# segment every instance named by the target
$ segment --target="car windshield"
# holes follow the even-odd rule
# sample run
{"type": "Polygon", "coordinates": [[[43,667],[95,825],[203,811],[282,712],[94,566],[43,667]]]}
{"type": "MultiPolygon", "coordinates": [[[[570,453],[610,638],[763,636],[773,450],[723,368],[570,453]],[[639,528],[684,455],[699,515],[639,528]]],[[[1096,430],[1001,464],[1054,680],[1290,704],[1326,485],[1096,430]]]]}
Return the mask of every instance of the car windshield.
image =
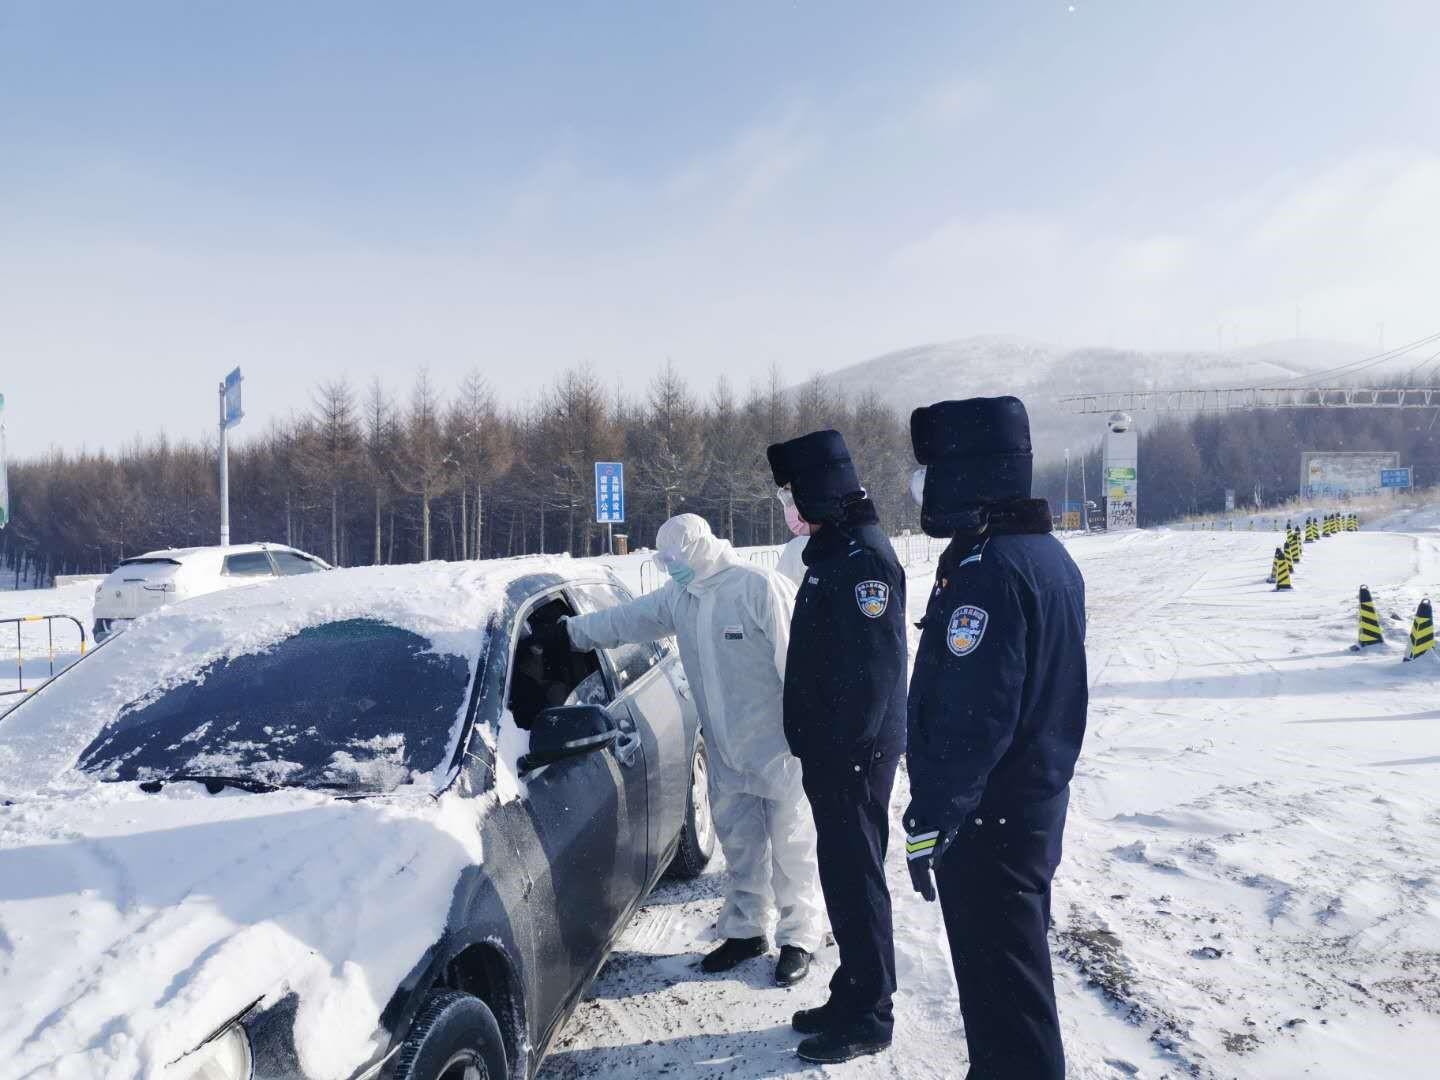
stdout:
{"type": "Polygon", "coordinates": [[[191,678],[126,705],[79,757],[78,768],[105,781],[152,781],[181,776],[227,777],[271,785],[386,792],[435,770],[443,763],[452,731],[465,703],[470,671],[463,657],[438,652],[419,634],[374,620],[353,619],[305,629],[263,651],[217,660],[196,671],[191,678]]]}

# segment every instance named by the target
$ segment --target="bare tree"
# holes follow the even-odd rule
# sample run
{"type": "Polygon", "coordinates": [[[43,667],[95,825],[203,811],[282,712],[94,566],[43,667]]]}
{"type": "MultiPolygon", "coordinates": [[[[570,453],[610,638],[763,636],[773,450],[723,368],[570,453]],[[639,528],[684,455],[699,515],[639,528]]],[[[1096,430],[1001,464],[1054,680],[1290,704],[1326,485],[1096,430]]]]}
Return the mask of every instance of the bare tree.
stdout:
{"type": "Polygon", "coordinates": [[[344,378],[321,384],[313,395],[313,412],[315,455],[306,463],[315,473],[320,486],[327,490],[330,513],[330,561],[332,565],[341,565],[341,504],[343,495],[355,478],[360,461],[361,445],[354,395],[348,382],[344,378]]]}
{"type": "Polygon", "coordinates": [[[412,390],[394,475],[400,489],[418,497],[420,513],[420,555],[422,562],[431,559],[431,506],[434,499],[445,492],[450,473],[438,399],[426,369],[422,368],[417,375],[412,390]]]}

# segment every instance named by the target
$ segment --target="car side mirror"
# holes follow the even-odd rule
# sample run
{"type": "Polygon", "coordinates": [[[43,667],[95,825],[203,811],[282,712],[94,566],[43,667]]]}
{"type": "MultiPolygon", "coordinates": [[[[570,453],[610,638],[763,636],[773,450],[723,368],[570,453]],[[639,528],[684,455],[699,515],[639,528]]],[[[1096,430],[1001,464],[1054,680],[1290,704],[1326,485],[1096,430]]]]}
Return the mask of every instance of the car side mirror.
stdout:
{"type": "Polygon", "coordinates": [[[619,732],[606,710],[598,705],[575,705],[547,708],[534,721],[530,730],[530,751],[519,759],[518,766],[522,774],[570,758],[592,753],[610,746],[618,739],[619,732]]]}

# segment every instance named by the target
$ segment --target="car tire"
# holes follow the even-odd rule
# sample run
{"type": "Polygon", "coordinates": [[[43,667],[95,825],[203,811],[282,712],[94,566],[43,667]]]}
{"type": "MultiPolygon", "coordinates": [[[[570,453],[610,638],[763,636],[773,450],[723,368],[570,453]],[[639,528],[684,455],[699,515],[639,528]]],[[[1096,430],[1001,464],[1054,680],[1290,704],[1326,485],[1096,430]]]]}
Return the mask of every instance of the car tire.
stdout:
{"type": "Polygon", "coordinates": [[[473,995],[455,991],[441,991],[432,994],[423,1004],[401,1047],[393,1074],[394,1080],[509,1080],[502,1034],[494,1015],[485,1003],[473,995]]]}
{"type": "Polygon", "coordinates": [[[685,823],[676,853],[668,870],[670,876],[684,880],[697,878],[709,863],[715,849],[716,837],[710,805],[708,786],[709,773],[707,748],[703,737],[698,735],[692,757],[692,765],[685,823]]]}

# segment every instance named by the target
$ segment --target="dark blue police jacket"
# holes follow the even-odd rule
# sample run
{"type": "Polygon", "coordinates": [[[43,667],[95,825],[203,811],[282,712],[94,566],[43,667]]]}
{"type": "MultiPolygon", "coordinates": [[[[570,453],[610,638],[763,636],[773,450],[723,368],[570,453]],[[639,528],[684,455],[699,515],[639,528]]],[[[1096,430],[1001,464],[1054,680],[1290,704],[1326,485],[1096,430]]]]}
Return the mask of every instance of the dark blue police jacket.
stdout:
{"type": "Polygon", "coordinates": [[[784,728],[791,752],[809,767],[847,767],[866,761],[898,757],[905,749],[906,596],[904,572],[868,500],[849,508],[844,523],[828,525],[810,539],[802,554],[807,570],[797,597],[788,649],[784,693],[784,728]]]}
{"type": "Polygon", "coordinates": [[[1050,532],[1048,509],[1039,500],[1022,504],[1026,511],[981,537],[956,538],[942,556],[925,615],[908,698],[908,768],[912,801],[905,818],[924,828],[951,832],[975,811],[1016,811],[1059,795],[1071,780],[1085,730],[1088,703],[1084,580],[1068,552],[1050,532]]]}

